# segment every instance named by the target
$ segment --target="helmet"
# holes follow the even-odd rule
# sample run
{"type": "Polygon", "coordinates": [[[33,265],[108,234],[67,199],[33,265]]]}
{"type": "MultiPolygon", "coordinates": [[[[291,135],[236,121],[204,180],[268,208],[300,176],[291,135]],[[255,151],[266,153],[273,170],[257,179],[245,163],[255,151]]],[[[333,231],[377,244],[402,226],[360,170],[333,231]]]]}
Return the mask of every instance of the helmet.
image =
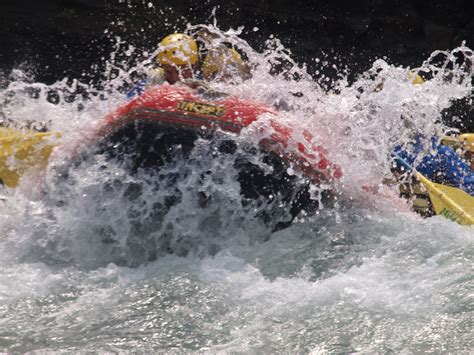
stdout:
{"type": "Polygon", "coordinates": [[[156,59],[159,64],[172,65],[176,65],[180,66],[185,65],[195,65],[198,61],[198,50],[196,41],[191,37],[181,33],[169,35],[162,40],[159,45],[159,50],[156,59]]]}
{"type": "Polygon", "coordinates": [[[214,51],[211,51],[206,57],[202,65],[202,74],[204,79],[209,81],[214,78],[219,73],[223,74],[229,71],[229,70],[233,70],[232,74],[244,74],[246,66],[239,53],[234,49],[223,46],[214,51]]]}
{"type": "Polygon", "coordinates": [[[408,78],[414,86],[415,85],[419,85],[424,83],[426,81],[414,70],[410,70],[408,73],[408,78]]]}
{"type": "Polygon", "coordinates": [[[467,134],[463,134],[458,137],[459,141],[463,142],[464,143],[467,150],[471,152],[474,152],[474,134],[472,133],[465,133],[467,134]]]}

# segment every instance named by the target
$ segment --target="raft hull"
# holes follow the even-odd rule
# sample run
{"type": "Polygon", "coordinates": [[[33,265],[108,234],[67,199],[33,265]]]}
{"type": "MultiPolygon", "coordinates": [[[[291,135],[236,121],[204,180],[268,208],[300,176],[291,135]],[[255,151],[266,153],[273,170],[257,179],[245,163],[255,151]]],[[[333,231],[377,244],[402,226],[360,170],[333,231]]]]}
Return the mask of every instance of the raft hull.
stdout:
{"type": "Polygon", "coordinates": [[[148,91],[105,117],[97,131],[85,145],[86,151],[79,152],[60,175],[67,180],[71,166],[80,166],[80,161],[95,156],[100,156],[127,170],[134,178],[146,176],[147,182],[154,181],[156,188],[137,188],[137,191],[164,189],[170,192],[165,204],[160,204],[161,214],[166,214],[182,202],[183,182],[193,174],[199,177],[195,185],[191,187],[201,207],[205,208],[217,200],[208,186],[213,184],[217,186],[214,190],[226,191],[225,184],[218,175],[225,175],[225,179],[231,178],[231,185],[238,184],[239,207],[252,215],[272,232],[288,227],[301,212],[312,213],[323,203],[328,207],[332,201],[332,193],[326,189],[320,191],[315,200],[313,186],[322,183],[328,185],[340,176],[340,167],[329,162],[322,147],[313,143],[310,133],[304,134],[304,142],[292,142],[292,129],[278,123],[278,113],[265,105],[232,97],[227,97],[211,100],[186,87],[164,85],[148,91]],[[258,122],[264,115],[270,130],[259,132],[258,122]],[[242,131],[255,124],[254,135],[242,135],[242,131]],[[213,161],[214,159],[218,164],[200,164],[199,161],[213,161]],[[225,165],[225,171],[220,171],[219,163],[225,165]]]}

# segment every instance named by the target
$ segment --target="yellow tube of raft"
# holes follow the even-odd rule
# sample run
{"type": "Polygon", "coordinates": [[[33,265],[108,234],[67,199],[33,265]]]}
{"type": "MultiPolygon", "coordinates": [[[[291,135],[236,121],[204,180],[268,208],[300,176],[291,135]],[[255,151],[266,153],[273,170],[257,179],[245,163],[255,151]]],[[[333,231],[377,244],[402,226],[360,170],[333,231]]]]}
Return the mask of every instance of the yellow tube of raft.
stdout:
{"type": "Polygon", "coordinates": [[[435,183],[429,180],[420,173],[416,172],[416,177],[426,188],[430,197],[434,210],[437,215],[442,215],[447,218],[457,222],[463,225],[474,225],[474,197],[460,189],[435,183]]]}
{"type": "Polygon", "coordinates": [[[46,167],[50,155],[53,149],[57,145],[54,141],[54,138],[58,138],[62,135],[57,132],[39,132],[29,131],[0,127],[0,179],[6,187],[16,187],[19,183],[20,179],[24,172],[33,167],[46,167]]]}

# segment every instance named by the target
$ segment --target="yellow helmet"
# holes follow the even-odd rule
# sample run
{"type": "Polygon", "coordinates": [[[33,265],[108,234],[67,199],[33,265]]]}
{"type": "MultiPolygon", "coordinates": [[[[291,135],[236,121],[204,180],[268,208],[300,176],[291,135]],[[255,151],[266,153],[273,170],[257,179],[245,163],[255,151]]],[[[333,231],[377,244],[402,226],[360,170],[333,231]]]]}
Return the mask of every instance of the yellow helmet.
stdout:
{"type": "Polygon", "coordinates": [[[159,45],[159,50],[156,59],[159,64],[184,66],[182,65],[195,65],[198,61],[198,49],[196,41],[191,37],[181,33],[169,35],[162,40],[159,45]]]}
{"type": "Polygon", "coordinates": [[[419,85],[424,83],[426,81],[414,70],[410,70],[408,73],[408,78],[414,86],[415,85],[419,85]]]}
{"type": "Polygon", "coordinates": [[[218,73],[225,74],[225,72],[234,70],[231,74],[244,74],[246,66],[242,58],[238,52],[234,49],[223,46],[215,50],[210,52],[206,57],[202,65],[202,75],[205,80],[209,81],[215,78],[218,73]]]}
{"type": "Polygon", "coordinates": [[[458,139],[459,141],[464,143],[467,150],[471,152],[474,152],[474,134],[472,133],[467,133],[459,136],[458,139]]]}

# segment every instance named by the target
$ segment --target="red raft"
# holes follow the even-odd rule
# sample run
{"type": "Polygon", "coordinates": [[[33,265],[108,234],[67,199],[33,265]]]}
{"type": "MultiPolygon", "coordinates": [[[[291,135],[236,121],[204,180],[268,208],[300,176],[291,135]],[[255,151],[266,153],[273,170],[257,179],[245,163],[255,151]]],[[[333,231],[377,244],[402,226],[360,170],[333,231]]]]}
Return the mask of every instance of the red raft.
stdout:
{"type": "MultiPolygon", "coordinates": [[[[76,159],[71,159],[59,177],[68,185],[68,169],[81,168],[82,161],[87,164],[96,162],[105,168],[108,161],[122,167],[134,177],[133,183],[153,184],[153,191],[159,191],[155,197],[164,192],[158,215],[163,216],[176,207],[190,199],[203,209],[215,207],[218,201],[233,201],[231,205],[241,209],[245,216],[252,215],[272,232],[290,226],[296,216],[302,213],[313,213],[321,204],[329,207],[334,200],[332,191],[326,188],[319,190],[318,198],[314,198],[314,185],[328,186],[341,176],[341,168],[329,161],[326,152],[308,131],[288,126],[275,110],[263,104],[225,95],[212,98],[209,92],[201,93],[186,86],[175,86],[163,85],[151,89],[106,116],[99,126],[97,134],[90,135],[91,140],[80,146],[86,149],[76,154],[76,159]]],[[[137,193],[144,193],[150,189],[136,188],[137,193]]]]}
{"type": "MultiPolygon", "coordinates": [[[[296,168],[313,183],[328,182],[340,178],[342,174],[339,166],[330,162],[327,158],[327,153],[322,146],[314,143],[314,137],[306,129],[300,133],[301,141],[296,141],[293,137],[294,130],[278,121],[278,114],[274,109],[262,104],[229,96],[213,99],[185,86],[177,86],[163,85],[149,90],[105,117],[103,125],[100,129],[100,137],[113,137],[112,141],[134,140],[142,142],[141,146],[145,151],[149,140],[155,136],[156,130],[169,132],[169,138],[159,143],[165,150],[167,144],[181,144],[200,135],[207,135],[211,132],[238,134],[246,127],[257,121],[262,114],[266,114],[270,126],[270,134],[262,133],[262,137],[258,140],[258,144],[261,149],[281,158],[288,165],[296,168]]],[[[117,155],[124,152],[120,151],[117,155]]]]}

